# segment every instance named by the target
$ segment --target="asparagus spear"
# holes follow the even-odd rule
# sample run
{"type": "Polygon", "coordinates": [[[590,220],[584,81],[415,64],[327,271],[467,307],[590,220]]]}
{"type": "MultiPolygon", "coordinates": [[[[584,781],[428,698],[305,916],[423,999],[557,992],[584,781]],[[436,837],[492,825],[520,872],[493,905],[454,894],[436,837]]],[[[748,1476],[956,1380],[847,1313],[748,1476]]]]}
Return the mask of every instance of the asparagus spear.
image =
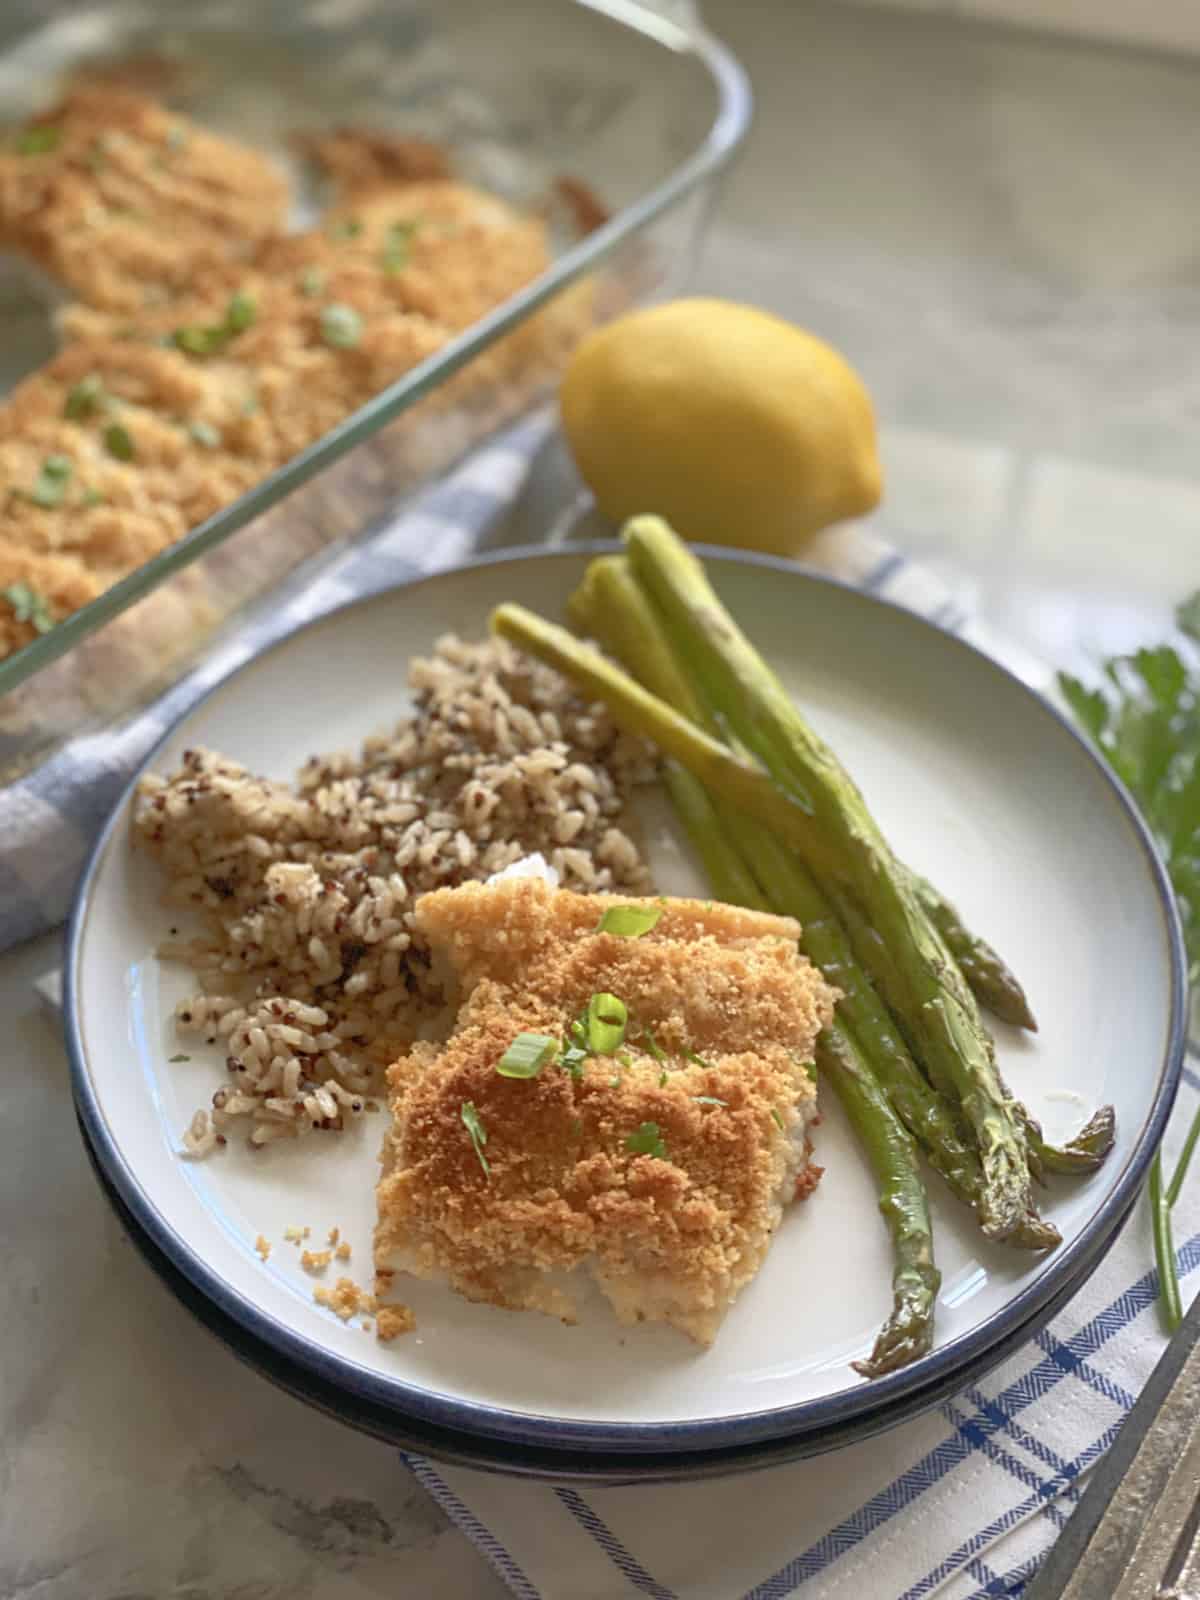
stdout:
{"type": "Polygon", "coordinates": [[[892,1314],[881,1329],[870,1356],[852,1365],[864,1377],[875,1377],[897,1369],[926,1354],[932,1345],[935,1303],[942,1277],[934,1262],[932,1227],[925,1188],[919,1172],[915,1143],[878,1083],[851,1032],[837,1023],[822,1034],[817,1047],[818,1069],[832,1084],[873,1169],[879,1192],[879,1207],[890,1232],[894,1257],[892,1314]]]}
{"type": "MultiPolygon", "coordinates": [[[[843,993],[838,1012],[853,1034],[870,1069],[898,1115],[957,1197],[975,1210],[982,1192],[982,1168],[976,1151],[961,1134],[954,1112],[918,1069],[889,1014],[854,957],[847,938],[822,891],[800,861],[770,831],[735,809],[717,804],[716,815],[778,910],[797,918],[802,926],[802,949],[843,993]]],[[[628,667],[643,685],[715,735],[714,720],[681,671],[651,603],[622,556],[602,556],[591,561],[581,584],[568,600],[568,614],[575,627],[595,638],[628,667]]],[[[1033,1215],[1008,1240],[1017,1247],[1044,1250],[1062,1242],[1054,1227],[1033,1215]]]]}
{"type": "MultiPolygon", "coordinates": [[[[874,1377],[900,1368],[928,1352],[932,1345],[935,1307],[941,1276],[934,1262],[932,1225],[913,1138],[898,1117],[846,1021],[837,1020],[821,1034],[817,1052],[818,1069],[831,1083],[868,1158],[879,1189],[879,1207],[889,1230],[894,1251],[893,1308],[867,1359],[852,1364],[863,1376],[874,1377]]],[[[653,612],[622,557],[595,559],[566,607],[573,623],[629,665],[645,686],[697,721],[703,712],[660,632],[653,612]]],[[[684,769],[668,764],[668,789],[687,834],[704,862],[713,891],[728,902],[795,915],[807,924],[806,915],[785,887],[793,870],[800,879],[807,876],[782,852],[783,876],[773,877],[769,869],[750,874],[743,853],[754,867],[753,839],[772,845],[771,835],[726,806],[712,805],[703,786],[684,769]]],[[[808,909],[821,897],[813,885],[808,909]]]]}
{"type": "Polygon", "coordinates": [[[518,605],[506,602],[494,610],[489,623],[494,632],[556,668],[585,694],[606,704],[618,724],[629,732],[645,738],[696,776],[715,797],[742,809],[778,831],[783,838],[796,845],[801,838],[808,838],[811,850],[820,848],[820,836],[810,817],[761,770],[738,758],[723,744],[710,737],[594,649],[580,642],[563,628],[518,605]]]}
{"type": "Polygon", "coordinates": [[[742,857],[726,839],[721,820],[703,785],[686,769],[673,762],[666,762],[663,771],[663,780],[673,807],[716,895],[721,900],[753,909],[768,910],[768,902],[742,857]]]}
{"type": "MultiPolygon", "coordinates": [[[[980,1150],[984,1176],[980,1210],[984,1233],[1001,1240],[1016,1232],[1033,1207],[1030,1172],[1023,1128],[1000,1082],[976,1003],[945,941],[920,904],[907,871],[895,859],[854,784],[831,751],[810,728],[775,677],[722,606],[695,557],[661,519],[641,516],[627,525],[625,535],[633,571],[654,598],[704,693],[786,792],[796,797],[818,826],[793,841],[817,876],[830,873],[829,847],[815,845],[814,830],[833,844],[832,874],[860,906],[889,951],[888,1007],[903,1020],[911,1041],[937,1088],[959,1102],[980,1150]]],[[[874,973],[878,938],[855,950],[868,971],[874,973]]]]}
{"type": "Polygon", "coordinates": [[[1037,1031],[1037,1025],[1022,987],[1015,976],[992,946],[965,926],[958,912],[927,880],[914,875],[914,886],[918,899],[944,938],[967,982],[980,1004],[1000,1020],[1031,1031],[1037,1031]]]}

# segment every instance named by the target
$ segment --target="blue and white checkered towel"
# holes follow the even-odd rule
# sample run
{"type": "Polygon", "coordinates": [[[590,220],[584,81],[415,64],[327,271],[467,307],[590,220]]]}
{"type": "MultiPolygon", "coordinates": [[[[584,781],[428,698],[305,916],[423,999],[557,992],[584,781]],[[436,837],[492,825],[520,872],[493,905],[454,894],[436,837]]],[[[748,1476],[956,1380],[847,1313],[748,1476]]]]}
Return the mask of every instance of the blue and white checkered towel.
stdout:
{"type": "MultiPolygon", "coordinates": [[[[531,1484],[409,1458],[410,1468],[522,1600],[785,1600],[912,1600],[936,1594],[949,1600],[1017,1595],[1069,1515],[1086,1472],[1106,1449],[1163,1348],[1149,1222],[1139,1210],[1092,1281],[1048,1329],[994,1374],[921,1419],[833,1455],[740,1478],[690,1485],[587,1490],[531,1484]]],[[[143,753],[196,696],[268,642],[353,595],[370,593],[408,575],[452,564],[504,536],[503,512],[525,484],[530,463],[547,440],[550,423],[542,416],[521,424],[409,507],[391,528],[347,553],[315,585],[291,595],[131,725],[79,741],[44,769],[0,795],[0,950],[61,920],[86,846],[143,753]]],[[[1047,669],[970,625],[942,585],[859,528],[830,533],[813,554],[818,564],[970,635],[1032,683],[1046,685],[1047,669]]],[[[1185,1290],[1200,1266],[1200,1186],[1175,1208],[1185,1290]]],[[[1172,1158],[1200,1097],[1200,1059],[1189,1069],[1166,1144],[1172,1158]]]]}

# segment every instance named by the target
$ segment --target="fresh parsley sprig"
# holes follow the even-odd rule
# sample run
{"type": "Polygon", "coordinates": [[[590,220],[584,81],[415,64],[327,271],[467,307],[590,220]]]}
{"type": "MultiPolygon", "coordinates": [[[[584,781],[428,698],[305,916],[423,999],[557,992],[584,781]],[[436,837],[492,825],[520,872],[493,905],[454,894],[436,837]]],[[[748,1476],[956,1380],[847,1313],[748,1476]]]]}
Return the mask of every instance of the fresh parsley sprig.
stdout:
{"type": "MultiPolygon", "coordinates": [[[[1070,674],[1059,674],[1059,687],[1074,714],[1136,800],[1156,840],[1176,894],[1185,936],[1192,986],[1200,980],[1200,590],[1175,613],[1179,639],[1106,661],[1099,681],[1092,687],[1070,674]]],[[[1200,1133],[1200,1112],[1196,1113],[1171,1182],[1164,1186],[1160,1153],[1156,1153],[1150,1174],[1149,1189],[1162,1314],[1168,1330],[1174,1332],[1183,1318],[1170,1212],[1181,1192],[1200,1133]]]]}

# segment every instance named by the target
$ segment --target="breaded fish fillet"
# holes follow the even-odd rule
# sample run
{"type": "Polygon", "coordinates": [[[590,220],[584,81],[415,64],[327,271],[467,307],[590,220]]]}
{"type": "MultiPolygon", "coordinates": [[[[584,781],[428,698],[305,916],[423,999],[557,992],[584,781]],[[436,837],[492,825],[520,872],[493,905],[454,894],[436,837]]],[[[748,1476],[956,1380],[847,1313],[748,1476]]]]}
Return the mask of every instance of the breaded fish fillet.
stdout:
{"type": "Polygon", "coordinates": [[[806,1170],[816,1099],[810,1068],[817,1034],[832,1016],[834,993],[797,951],[798,925],[786,919],[691,901],[639,902],[552,890],[537,880],[520,879],[432,892],[416,904],[417,925],[460,989],[461,1007],[446,1045],[419,1044],[389,1070],[392,1124],[384,1145],[375,1252],[379,1294],[385,1298],[398,1271],[445,1280],[467,1297],[514,1309],[540,1309],[572,1322],[583,1277],[591,1276],[623,1322],[662,1320],[708,1345],[735,1296],[759,1269],[781,1214],[806,1170]],[[527,1080],[501,1076],[496,1066],[518,1033],[566,1039],[594,995],[615,995],[629,1011],[625,1040],[618,1053],[556,1058],[527,1080]],[[655,927],[637,939],[595,930],[607,907],[633,903],[662,911],[655,927]]]}
{"type": "Polygon", "coordinates": [[[0,245],[29,257],[62,286],[94,306],[136,314],[147,305],[165,300],[284,225],[290,197],[283,172],[249,147],[221,138],[145,96],[105,82],[75,86],[62,101],[4,142],[0,152],[0,245]]]}

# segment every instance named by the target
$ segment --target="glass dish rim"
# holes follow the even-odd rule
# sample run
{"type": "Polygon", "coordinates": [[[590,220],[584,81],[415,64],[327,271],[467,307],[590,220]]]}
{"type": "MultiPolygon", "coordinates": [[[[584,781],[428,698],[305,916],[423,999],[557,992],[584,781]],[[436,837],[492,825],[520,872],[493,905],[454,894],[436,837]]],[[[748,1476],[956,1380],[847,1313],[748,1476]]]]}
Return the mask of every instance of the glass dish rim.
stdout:
{"type": "Polygon", "coordinates": [[[732,51],[698,22],[681,23],[655,12],[637,0],[572,0],[573,5],[608,17],[676,53],[694,56],[708,72],[719,97],[716,114],[702,142],[656,186],[564,252],[547,271],[398,379],[293,458],[75,612],[0,663],[0,697],[18,687],[175,574],[221,544],[387,424],[589,270],[610,256],[619,246],[723,168],[744,139],[752,117],[753,97],[746,71],[732,51]]]}

